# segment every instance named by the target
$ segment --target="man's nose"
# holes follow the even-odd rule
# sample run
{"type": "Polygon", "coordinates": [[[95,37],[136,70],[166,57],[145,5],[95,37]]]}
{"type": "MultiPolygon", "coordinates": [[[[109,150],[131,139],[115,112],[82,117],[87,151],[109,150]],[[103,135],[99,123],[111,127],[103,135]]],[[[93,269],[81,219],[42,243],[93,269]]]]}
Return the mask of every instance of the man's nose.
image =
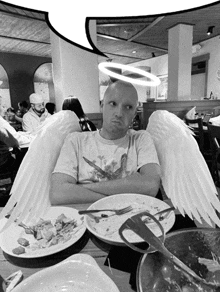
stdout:
{"type": "Polygon", "coordinates": [[[123,115],[123,111],[121,106],[118,106],[116,110],[115,115],[118,117],[122,117],[123,115]]]}

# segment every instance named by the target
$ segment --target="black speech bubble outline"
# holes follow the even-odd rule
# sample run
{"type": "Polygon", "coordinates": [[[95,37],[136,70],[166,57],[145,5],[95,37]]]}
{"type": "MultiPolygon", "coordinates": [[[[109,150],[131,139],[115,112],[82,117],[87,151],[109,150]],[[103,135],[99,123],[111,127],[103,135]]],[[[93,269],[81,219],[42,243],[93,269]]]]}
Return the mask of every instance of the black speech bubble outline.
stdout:
{"type": "MultiPolygon", "coordinates": [[[[39,21],[45,21],[50,29],[58,36],[67,42],[86,51],[88,51],[95,54],[103,56],[107,58],[107,56],[97,49],[93,43],[90,36],[89,32],[89,28],[87,19],[86,17],[85,26],[85,32],[88,40],[90,44],[93,49],[90,49],[72,41],[61,34],[54,28],[49,19],[49,12],[48,12],[41,10],[34,9],[28,8],[21,6],[9,3],[4,1],[0,1],[0,3],[9,7],[11,7],[37,13],[44,14],[45,18],[46,19],[35,19],[39,21]]],[[[33,19],[33,17],[29,17],[28,15],[24,15],[25,18],[33,19]]],[[[16,14],[16,13],[9,11],[7,13],[12,14],[10,15],[16,14]]],[[[45,44],[49,44],[51,43],[47,43],[45,44]]],[[[0,10],[1,12],[1,8],[0,10]]]]}
{"type": "MultiPolygon", "coordinates": [[[[153,17],[166,16],[176,14],[178,14],[190,12],[196,10],[203,9],[208,7],[213,6],[219,3],[220,1],[218,0],[213,2],[199,6],[186,9],[182,10],[174,11],[165,13],[155,14],[144,15],[134,16],[127,16],[107,17],[86,17],[86,20],[85,25],[87,38],[90,44],[94,51],[94,53],[98,53],[97,54],[105,57],[108,58],[108,56],[107,56],[99,50],[96,47],[92,41],[92,38],[90,37],[89,30],[89,22],[90,20],[105,19],[105,20],[108,19],[110,20],[115,19],[120,19],[124,18],[129,19],[136,19],[146,17],[153,17]]],[[[126,41],[127,40],[123,39],[117,37],[118,40],[126,41]]],[[[142,43],[135,42],[134,43],[140,44],[142,43]]],[[[84,48],[83,46],[80,47],[84,48]]],[[[90,51],[92,50],[87,49],[90,51]]]]}
{"type": "MultiPolygon", "coordinates": [[[[91,20],[104,19],[110,19],[127,18],[131,19],[136,18],[134,19],[150,16],[148,17],[157,16],[164,16],[181,13],[185,13],[191,11],[200,9],[215,5],[220,2],[219,1],[219,0],[203,5],[196,7],[178,11],[170,12],[162,14],[155,14],[136,16],[111,17],[86,17],[85,24],[85,32],[89,43],[93,49],[90,49],[79,44],[74,42],[71,40],[65,37],[56,30],[50,22],[49,17],[49,12],[44,11],[35,9],[28,8],[21,6],[20,6],[3,1],[0,0],[0,3],[5,4],[3,5],[9,6],[20,9],[39,13],[45,15],[45,20],[48,26],[55,34],[67,42],[83,50],[108,58],[106,55],[96,48],[89,33],[89,21],[91,20]]],[[[33,18],[26,15],[23,16],[27,18],[33,18]]],[[[36,20],[43,21],[45,21],[44,20],[38,19],[36,20]]],[[[9,11],[9,13],[14,14],[14,13],[9,11]]]]}

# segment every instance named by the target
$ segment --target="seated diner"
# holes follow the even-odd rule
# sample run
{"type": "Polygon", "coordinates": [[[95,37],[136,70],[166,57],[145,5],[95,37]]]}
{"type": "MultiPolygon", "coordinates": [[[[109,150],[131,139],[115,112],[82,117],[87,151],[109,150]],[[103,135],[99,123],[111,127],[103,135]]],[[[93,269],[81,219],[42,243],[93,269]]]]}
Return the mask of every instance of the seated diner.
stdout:
{"type": "Polygon", "coordinates": [[[73,133],[66,138],[52,176],[50,196],[52,204],[66,204],[80,202],[92,202],[110,195],[120,193],[134,192],[154,196],[158,193],[160,182],[160,168],[155,148],[152,140],[150,136],[145,130],[141,131],[136,131],[129,129],[137,110],[138,100],[137,92],[133,85],[117,81],[109,86],[105,93],[104,99],[101,107],[103,115],[103,123],[102,128],[98,131],[93,132],[73,133]]]}

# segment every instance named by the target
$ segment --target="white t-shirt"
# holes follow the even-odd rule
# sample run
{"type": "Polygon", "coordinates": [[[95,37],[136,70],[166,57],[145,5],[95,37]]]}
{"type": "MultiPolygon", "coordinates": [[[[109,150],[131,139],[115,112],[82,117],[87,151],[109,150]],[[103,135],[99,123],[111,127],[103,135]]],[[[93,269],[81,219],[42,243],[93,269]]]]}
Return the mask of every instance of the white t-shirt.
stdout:
{"type": "Polygon", "coordinates": [[[74,177],[78,183],[85,183],[109,180],[126,177],[126,176],[136,172],[144,165],[150,163],[154,163],[159,164],[156,150],[150,135],[146,130],[137,131],[129,130],[125,137],[115,140],[106,140],[100,136],[99,131],[89,132],[83,132],[79,133],[75,132],[68,135],[65,140],[53,173],[63,173],[74,177]]]}

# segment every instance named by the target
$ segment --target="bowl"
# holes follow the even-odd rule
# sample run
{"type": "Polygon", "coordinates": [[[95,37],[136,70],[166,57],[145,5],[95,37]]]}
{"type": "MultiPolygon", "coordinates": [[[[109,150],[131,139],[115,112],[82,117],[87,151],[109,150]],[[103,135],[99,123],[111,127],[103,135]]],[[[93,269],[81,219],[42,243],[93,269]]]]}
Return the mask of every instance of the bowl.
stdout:
{"type": "MultiPolygon", "coordinates": [[[[199,276],[209,282],[215,282],[220,283],[220,230],[211,228],[190,228],[168,233],[164,243],[167,249],[193,270],[199,276]]],[[[159,252],[149,254],[144,254],[141,258],[138,265],[136,277],[137,283],[137,288],[138,292],[201,292],[199,291],[210,292],[220,291],[220,287],[213,289],[206,287],[202,284],[197,282],[193,279],[182,272],[181,270],[174,266],[172,262],[166,258],[159,252]]]]}
{"type": "Polygon", "coordinates": [[[75,254],[60,263],[50,267],[42,270],[34,274],[26,279],[13,289],[13,292],[51,292],[49,291],[64,292],[62,291],[69,292],[73,291],[76,292],[103,292],[107,291],[112,292],[119,292],[119,291],[115,283],[103,272],[94,259],[90,256],[86,254],[75,254]]]}

